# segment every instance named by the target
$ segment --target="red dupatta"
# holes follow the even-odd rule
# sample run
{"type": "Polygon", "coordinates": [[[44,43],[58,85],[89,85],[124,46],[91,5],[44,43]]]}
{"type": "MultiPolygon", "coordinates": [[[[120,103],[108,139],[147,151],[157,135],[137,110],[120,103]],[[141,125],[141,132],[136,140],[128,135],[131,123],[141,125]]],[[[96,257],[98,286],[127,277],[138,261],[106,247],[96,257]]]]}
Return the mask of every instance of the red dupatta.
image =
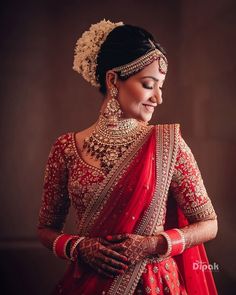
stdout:
{"type": "MultiPolygon", "coordinates": [[[[179,125],[159,125],[144,128],[142,136],[133,144],[128,153],[124,154],[123,156],[104,180],[84,214],[80,224],[78,234],[84,236],[104,237],[109,234],[109,235],[121,233],[132,233],[144,235],[149,235],[156,234],[158,226],[162,224],[165,213],[169,187],[174,167],[178,145],[179,125]]],[[[100,275],[88,266],[82,262],[78,264],[72,263],[61,284],[63,284],[62,294],[82,294],[86,295],[93,294],[103,294],[118,295],[133,294],[136,287],[148,260],[146,259],[129,268],[124,275],[120,275],[113,279],[109,279],[100,275]]],[[[186,286],[188,287],[187,282],[192,279],[184,275],[190,270],[191,262],[188,258],[187,251],[191,251],[189,248],[182,256],[182,261],[179,262],[181,272],[186,279],[186,286]]],[[[194,247],[194,255],[198,249],[194,247]]],[[[191,291],[192,283],[190,283],[189,287],[191,291]]]]}

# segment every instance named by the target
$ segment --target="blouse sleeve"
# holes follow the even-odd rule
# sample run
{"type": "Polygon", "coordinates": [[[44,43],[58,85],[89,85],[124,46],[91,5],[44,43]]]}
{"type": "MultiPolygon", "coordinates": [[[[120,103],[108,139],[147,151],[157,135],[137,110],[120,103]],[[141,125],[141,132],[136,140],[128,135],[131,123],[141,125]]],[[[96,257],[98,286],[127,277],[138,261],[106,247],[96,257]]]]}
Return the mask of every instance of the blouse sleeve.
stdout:
{"type": "Polygon", "coordinates": [[[65,144],[66,140],[65,136],[61,136],[56,140],[51,149],[48,159],[45,171],[44,181],[43,188],[42,203],[39,214],[39,228],[48,227],[61,231],[63,228],[66,217],[67,216],[70,204],[70,200],[68,194],[67,186],[68,178],[68,171],[66,165],[66,160],[63,151],[63,144],[65,144]]]}
{"type": "Polygon", "coordinates": [[[192,153],[190,149],[182,137],[180,136],[178,153],[177,154],[176,162],[170,188],[171,188],[172,194],[176,199],[177,203],[190,223],[216,218],[216,214],[213,207],[210,199],[206,191],[198,166],[192,153]]]}

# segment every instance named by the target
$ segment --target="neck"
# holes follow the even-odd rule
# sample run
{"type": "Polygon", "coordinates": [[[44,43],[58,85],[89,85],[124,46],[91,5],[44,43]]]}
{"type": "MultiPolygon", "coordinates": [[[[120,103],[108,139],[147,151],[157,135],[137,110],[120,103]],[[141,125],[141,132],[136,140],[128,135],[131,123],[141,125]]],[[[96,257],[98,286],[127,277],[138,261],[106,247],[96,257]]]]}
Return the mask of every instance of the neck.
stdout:
{"type": "MultiPolygon", "coordinates": [[[[134,121],[134,120],[140,124],[143,125],[148,125],[148,122],[141,121],[131,117],[126,117],[124,113],[121,118],[118,119],[118,124],[122,124],[123,122],[134,121]]],[[[95,125],[97,125],[102,114],[103,116],[104,112],[104,111],[106,107],[109,100],[109,98],[107,95],[104,100],[100,109],[100,113],[99,117],[95,123],[95,125]]]]}

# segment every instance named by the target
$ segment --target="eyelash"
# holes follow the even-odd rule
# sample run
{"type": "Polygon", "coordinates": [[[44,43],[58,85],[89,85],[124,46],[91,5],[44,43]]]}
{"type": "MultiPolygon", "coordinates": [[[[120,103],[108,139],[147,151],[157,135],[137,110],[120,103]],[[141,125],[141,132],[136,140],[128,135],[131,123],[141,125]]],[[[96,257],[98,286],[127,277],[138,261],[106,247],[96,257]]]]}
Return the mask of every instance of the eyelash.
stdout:
{"type": "MultiPolygon", "coordinates": [[[[143,87],[147,89],[151,89],[150,90],[154,88],[155,87],[149,86],[148,86],[144,84],[143,87]]],[[[161,90],[163,90],[163,86],[158,88],[161,90]]]]}
{"type": "Polygon", "coordinates": [[[144,83],[143,87],[147,89],[153,89],[153,87],[151,86],[145,85],[144,83]]]}

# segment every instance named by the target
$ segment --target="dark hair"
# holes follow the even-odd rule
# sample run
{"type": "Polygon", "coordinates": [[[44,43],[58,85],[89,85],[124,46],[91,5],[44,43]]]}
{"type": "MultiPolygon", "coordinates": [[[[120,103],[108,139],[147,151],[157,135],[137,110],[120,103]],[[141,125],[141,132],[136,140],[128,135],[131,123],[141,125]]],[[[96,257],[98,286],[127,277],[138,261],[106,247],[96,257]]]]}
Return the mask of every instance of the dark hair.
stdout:
{"type": "MultiPolygon", "coordinates": [[[[166,56],[166,51],[155,41],[153,36],[148,32],[140,27],[129,25],[124,25],[117,27],[110,32],[105,41],[102,45],[98,55],[97,60],[96,76],[100,85],[100,91],[102,94],[106,94],[106,83],[105,79],[107,71],[115,67],[119,66],[124,65],[138,58],[148,52],[152,47],[149,39],[154,43],[156,47],[166,56]]],[[[128,77],[122,79],[124,80],[128,78],[128,77]]],[[[120,80],[122,78],[119,76],[120,80]]]]}

